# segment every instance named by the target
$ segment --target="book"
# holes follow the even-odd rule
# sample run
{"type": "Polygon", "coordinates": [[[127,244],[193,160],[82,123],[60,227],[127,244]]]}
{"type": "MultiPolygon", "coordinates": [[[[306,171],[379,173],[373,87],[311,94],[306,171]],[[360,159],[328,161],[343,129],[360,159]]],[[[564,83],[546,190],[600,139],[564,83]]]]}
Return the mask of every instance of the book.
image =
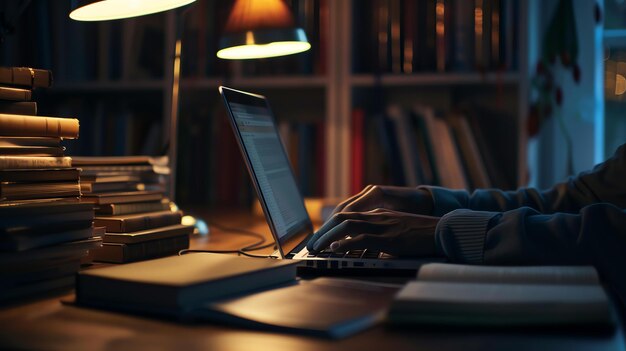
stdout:
{"type": "Polygon", "coordinates": [[[121,233],[132,232],[177,224],[181,224],[182,212],[180,211],[173,212],[171,211],[161,211],[157,212],[123,215],[107,217],[96,217],[93,225],[106,227],[106,231],[109,233],[121,233]]]}
{"type": "Polygon", "coordinates": [[[491,187],[491,183],[488,176],[486,167],[472,131],[466,118],[461,115],[453,115],[448,119],[452,132],[457,142],[463,163],[467,172],[468,179],[474,189],[491,187]]]}
{"type": "Polygon", "coordinates": [[[70,118],[22,115],[8,114],[0,113],[0,128],[2,136],[42,137],[48,137],[74,139],[78,138],[79,130],[79,123],[78,119],[70,118]]]}
{"type": "Polygon", "coordinates": [[[57,168],[71,168],[71,157],[41,157],[19,156],[0,156],[0,170],[13,169],[34,169],[57,168]]]}
{"type": "Polygon", "coordinates": [[[0,234],[7,236],[6,240],[10,240],[10,237],[19,235],[24,236],[36,236],[47,235],[54,232],[68,231],[85,228],[92,225],[93,219],[93,212],[84,211],[86,212],[74,212],[66,214],[56,215],[62,219],[52,218],[52,215],[43,214],[29,222],[27,217],[18,217],[7,220],[0,228],[0,234]]]}
{"type": "Polygon", "coordinates": [[[36,69],[25,67],[0,67],[0,84],[14,85],[23,86],[31,88],[38,87],[50,87],[53,82],[52,72],[50,70],[40,69],[36,69]]]}
{"type": "Polygon", "coordinates": [[[163,195],[160,191],[133,191],[131,192],[117,192],[93,194],[85,194],[81,197],[81,201],[92,203],[99,205],[113,204],[138,202],[157,201],[162,199],[163,195]]]}
{"type": "Polygon", "coordinates": [[[460,325],[487,326],[552,325],[585,325],[589,324],[608,325],[613,324],[609,300],[599,281],[597,273],[592,266],[563,266],[499,267],[446,264],[433,263],[422,266],[418,273],[417,280],[408,283],[396,296],[389,310],[388,320],[394,324],[460,325]]]}
{"type": "Polygon", "coordinates": [[[47,156],[64,156],[65,147],[59,146],[52,147],[44,146],[4,146],[0,145],[0,155],[5,155],[9,156],[13,155],[18,156],[32,156],[36,157],[47,156]]]}
{"type": "Polygon", "coordinates": [[[68,197],[77,197],[81,195],[79,182],[75,181],[71,182],[41,182],[27,183],[5,182],[0,182],[0,201],[15,200],[68,197]]]}
{"type": "Polygon", "coordinates": [[[108,215],[112,216],[148,212],[161,211],[166,210],[170,208],[170,203],[169,199],[163,199],[159,201],[154,201],[130,203],[115,203],[100,205],[96,206],[96,215],[108,215]]]}
{"type": "Polygon", "coordinates": [[[430,144],[430,149],[432,152],[430,159],[433,160],[434,169],[436,169],[436,176],[439,181],[439,185],[454,189],[467,189],[467,183],[459,154],[458,149],[453,138],[448,124],[444,119],[436,117],[432,108],[426,107],[416,107],[416,112],[418,112],[423,120],[429,137],[430,144]]]}
{"type": "Polygon", "coordinates": [[[12,114],[31,115],[37,115],[37,103],[30,101],[25,102],[23,101],[14,102],[8,101],[0,101],[0,113],[12,114]]]}
{"type": "Polygon", "coordinates": [[[103,243],[102,247],[94,250],[90,250],[90,255],[94,261],[113,263],[126,263],[145,260],[160,257],[174,255],[181,250],[189,248],[190,239],[188,235],[182,235],[173,237],[132,244],[114,243],[103,243]]]}
{"type": "Polygon", "coordinates": [[[7,252],[0,254],[0,266],[18,267],[27,264],[34,264],[44,266],[53,260],[66,259],[69,257],[75,257],[79,258],[86,255],[89,250],[100,247],[102,243],[102,239],[93,237],[85,240],[67,242],[62,244],[50,246],[30,250],[26,256],[23,252],[7,252]]]}
{"type": "Polygon", "coordinates": [[[53,169],[10,169],[0,170],[0,182],[67,182],[72,181],[79,182],[79,170],[75,168],[61,168],[57,169],[51,168],[53,169]]]}
{"type": "Polygon", "coordinates": [[[82,193],[86,194],[91,193],[114,192],[125,192],[141,190],[145,190],[145,184],[138,182],[90,182],[81,180],[80,186],[82,193]]]}
{"type": "Polygon", "coordinates": [[[405,186],[415,187],[424,183],[419,160],[416,136],[412,127],[409,114],[400,107],[396,105],[390,105],[387,109],[387,116],[392,120],[395,127],[395,132],[398,142],[398,149],[404,172],[405,186]]]}
{"type": "Polygon", "coordinates": [[[4,87],[0,86],[0,100],[4,100],[13,101],[24,102],[32,100],[32,91],[27,89],[16,88],[4,87]]]}
{"type": "Polygon", "coordinates": [[[180,314],[214,300],[274,286],[296,280],[296,262],[291,260],[273,260],[249,258],[219,254],[203,253],[169,257],[79,272],[76,279],[76,302],[80,305],[84,305],[146,313],[152,313],[179,316],[180,314]]]}
{"type": "Polygon", "coordinates": [[[38,223],[37,219],[42,219],[42,223],[60,216],[60,214],[64,214],[78,212],[93,212],[93,204],[75,203],[71,203],[55,200],[42,199],[38,201],[26,202],[2,203],[0,205],[0,218],[2,221],[2,227],[11,225],[11,220],[20,220],[21,217],[31,217],[31,223],[38,223]],[[45,215],[50,215],[50,219],[43,216],[45,211],[45,215]],[[39,217],[34,218],[35,214],[39,217]]]}
{"type": "Polygon", "coordinates": [[[193,233],[194,227],[187,225],[178,224],[168,226],[132,232],[120,233],[114,233],[106,232],[103,238],[104,242],[111,243],[119,243],[130,244],[178,236],[183,235],[189,235],[193,233]]]}
{"type": "Polygon", "coordinates": [[[365,112],[362,108],[357,108],[352,111],[351,142],[351,171],[350,193],[355,194],[365,187],[364,175],[365,169],[364,163],[365,157],[364,153],[365,143],[364,137],[365,131],[365,112]]]}
{"type": "Polygon", "coordinates": [[[0,238],[0,251],[23,251],[41,247],[48,246],[73,241],[81,240],[91,238],[93,235],[93,229],[90,224],[89,227],[78,229],[62,231],[58,232],[54,231],[47,231],[38,235],[34,235],[19,233],[14,233],[0,238]]]}
{"type": "Polygon", "coordinates": [[[118,165],[140,165],[144,164],[149,165],[168,166],[168,156],[150,156],[134,155],[132,156],[99,156],[95,157],[83,156],[78,156],[73,158],[74,165],[79,166],[95,166],[118,165]]]}
{"type": "Polygon", "coordinates": [[[72,288],[75,280],[74,273],[63,277],[48,279],[28,284],[21,285],[2,290],[0,293],[0,302],[4,303],[9,301],[13,301],[46,292],[72,288]]]}
{"type": "Polygon", "coordinates": [[[0,146],[7,147],[31,147],[35,146],[42,147],[60,147],[61,138],[56,137],[10,137],[0,136],[0,146]]]}
{"type": "Polygon", "coordinates": [[[139,182],[141,177],[134,175],[129,175],[124,173],[120,173],[104,174],[103,173],[90,175],[86,175],[81,173],[80,180],[81,178],[81,182],[86,182],[94,184],[97,183],[106,183],[129,182],[139,182]]]}
{"type": "Polygon", "coordinates": [[[277,332],[287,332],[338,339],[349,336],[378,324],[384,320],[386,308],[400,287],[396,285],[332,278],[318,278],[311,280],[302,280],[295,284],[249,295],[206,304],[190,313],[195,319],[222,322],[233,325],[277,332]]]}

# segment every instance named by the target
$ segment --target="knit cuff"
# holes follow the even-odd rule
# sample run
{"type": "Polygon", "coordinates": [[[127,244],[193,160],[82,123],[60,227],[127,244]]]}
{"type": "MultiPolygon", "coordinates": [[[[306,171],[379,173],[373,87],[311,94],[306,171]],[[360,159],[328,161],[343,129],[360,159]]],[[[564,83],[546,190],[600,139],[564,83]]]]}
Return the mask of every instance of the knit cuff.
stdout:
{"type": "Polygon", "coordinates": [[[436,228],[435,242],[438,254],[442,254],[449,258],[452,262],[479,264],[483,263],[485,237],[487,232],[490,220],[500,213],[492,212],[473,211],[465,209],[459,209],[449,213],[442,217],[436,228]]]}

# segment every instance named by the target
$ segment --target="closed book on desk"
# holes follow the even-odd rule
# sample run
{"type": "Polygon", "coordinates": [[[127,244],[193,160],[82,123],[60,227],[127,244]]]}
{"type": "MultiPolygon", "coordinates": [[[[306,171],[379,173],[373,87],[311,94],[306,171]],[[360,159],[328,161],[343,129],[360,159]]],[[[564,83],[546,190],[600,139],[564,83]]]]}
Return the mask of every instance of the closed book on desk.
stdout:
{"type": "Polygon", "coordinates": [[[269,287],[295,280],[297,261],[247,258],[229,255],[203,253],[169,257],[79,272],[77,276],[76,299],[78,304],[143,313],[172,315],[177,316],[192,308],[196,308],[207,302],[269,287]]]}
{"type": "Polygon", "coordinates": [[[190,313],[193,317],[201,320],[216,321],[243,327],[281,332],[286,332],[334,338],[342,338],[374,326],[383,320],[387,307],[400,286],[395,285],[374,283],[352,280],[329,278],[320,278],[309,281],[303,280],[291,285],[249,295],[206,304],[190,313]]]}
{"type": "Polygon", "coordinates": [[[610,325],[614,324],[608,298],[599,282],[598,274],[591,266],[499,267],[441,264],[425,264],[419,271],[417,281],[409,282],[397,295],[389,311],[388,320],[394,324],[463,325],[510,326],[521,325],[542,326],[583,325],[610,325]]]}

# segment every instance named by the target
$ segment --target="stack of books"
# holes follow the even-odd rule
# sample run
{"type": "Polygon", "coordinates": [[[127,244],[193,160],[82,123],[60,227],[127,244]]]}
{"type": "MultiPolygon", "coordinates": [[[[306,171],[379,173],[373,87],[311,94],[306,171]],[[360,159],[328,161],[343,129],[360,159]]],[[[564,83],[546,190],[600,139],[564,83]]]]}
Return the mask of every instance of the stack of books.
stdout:
{"type": "Polygon", "coordinates": [[[0,303],[55,289],[73,286],[74,277],[89,249],[100,246],[101,240],[93,237],[93,205],[79,203],[80,191],[78,170],[71,167],[71,158],[64,156],[64,149],[60,144],[62,139],[74,139],[78,137],[79,124],[77,119],[36,116],[36,102],[29,101],[33,87],[49,87],[52,80],[50,71],[25,68],[0,68],[0,263],[4,268],[0,270],[0,303]]]}
{"type": "Polygon", "coordinates": [[[189,235],[193,233],[193,227],[181,224],[182,214],[164,195],[167,178],[169,171],[167,157],[130,156],[120,157],[73,157],[73,165],[81,169],[80,176],[82,195],[81,202],[94,204],[96,216],[94,226],[105,228],[102,248],[90,252],[93,259],[97,261],[116,263],[130,262],[177,254],[181,250],[189,247],[189,235]]]}

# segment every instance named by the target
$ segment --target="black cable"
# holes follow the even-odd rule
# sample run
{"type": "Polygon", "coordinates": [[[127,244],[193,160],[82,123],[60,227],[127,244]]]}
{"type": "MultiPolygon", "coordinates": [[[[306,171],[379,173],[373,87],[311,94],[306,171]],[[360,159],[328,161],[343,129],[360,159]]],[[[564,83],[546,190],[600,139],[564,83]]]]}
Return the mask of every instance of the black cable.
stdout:
{"type": "Polygon", "coordinates": [[[256,232],[241,228],[237,228],[225,226],[216,222],[207,220],[206,222],[210,227],[227,232],[233,232],[253,237],[259,239],[258,241],[239,249],[231,250],[205,250],[183,249],[177,254],[182,255],[190,253],[219,253],[223,254],[232,253],[249,257],[260,258],[270,258],[277,259],[278,257],[271,255],[255,255],[247,253],[249,252],[264,249],[275,245],[275,243],[271,243],[265,244],[266,240],[264,235],[256,232]]]}
{"type": "Polygon", "coordinates": [[[181,256],[190,253],[217,253],[221,254],[228,253],[235,253],[239,255],[256,258],[267,258],[278,259],[278,257],[277,256],[269,255],[253,255],[241,250],[202,250],[188,249],[184,249],[179,251],[178,255],[181,256]]]}
{"type": "Polygon", "coordinates": [[[245,229],[225,226],[216,222],[207,220],[207,224],[211,227],[227,232],[233,232],[253,237],[259,239],[258,241],[252,244],[243,247],[237,250],[228,250],[231,251],[242,251],[246,252],[260,250],[274,245],[274,243],[271,243],[263,245],[266,241],[265,236],[257,232],[252,231],[245,229]]]}

